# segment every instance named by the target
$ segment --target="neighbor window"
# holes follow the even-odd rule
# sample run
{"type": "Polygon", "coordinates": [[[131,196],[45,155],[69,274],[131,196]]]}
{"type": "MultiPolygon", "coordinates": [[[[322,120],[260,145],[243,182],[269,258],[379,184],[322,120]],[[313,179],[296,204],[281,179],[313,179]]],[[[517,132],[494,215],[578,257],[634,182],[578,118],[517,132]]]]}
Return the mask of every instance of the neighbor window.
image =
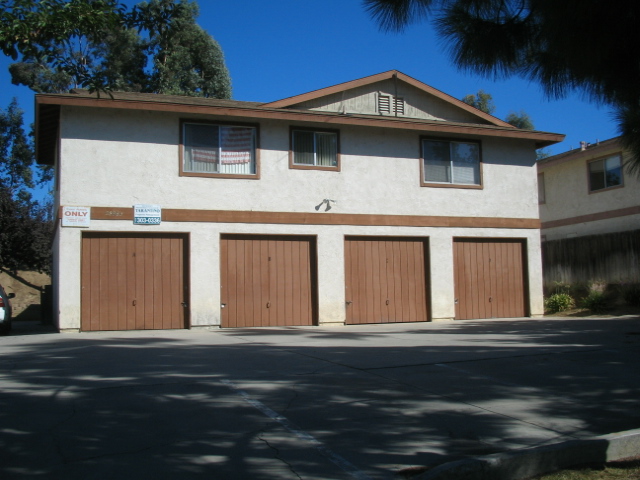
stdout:
{"type": "Polygon", "coordinates": [[[339,169],[338,132],[334,131],[320,131],[291,129],[291,161],[290,166],[293,168],[309,168],[330,169],[335,170],[339,169]]]}
{"type": "Polygon", "coordinates": [[[423,175],[423,185],[438,186],[463,186],[479,187],[481,183],[480,156],[480,144],[475,142],[452,141],[423,139],[422,143],[423,175]]]}
{"type": "Polygon", "coordinates": [[[256,176],[256,127],[220,125],[201,123],[185,123],[183,125],[183,156],[182,173],[189,174],[247,176],[256,176]]]}
{"type": "Polygon", "coordinates": [[[590,191],[595,191],[622,185],[623,181],[622,174],[622,163],[620,155],[615,155],[610,157],[594,161],[589,163],[589,179],[590,191]]]}
{"type": "Polygon", "coordinates": [[[545,204],[546,200],[545,184],[544,173],[540,173],[537,175],[538,185],[538,203],[541,204],[545,204]]]}

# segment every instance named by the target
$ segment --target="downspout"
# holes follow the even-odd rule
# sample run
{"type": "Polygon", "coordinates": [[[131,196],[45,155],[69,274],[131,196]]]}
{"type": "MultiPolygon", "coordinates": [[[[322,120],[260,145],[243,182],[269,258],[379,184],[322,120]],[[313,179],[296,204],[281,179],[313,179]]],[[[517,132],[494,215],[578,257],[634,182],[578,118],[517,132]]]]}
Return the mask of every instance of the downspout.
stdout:
{"type": "Polygon", "coordinates": [[[395,117],[399,116],[398,115],[397,110],[398,88],[398,82],[397,73],[396,71],[393,75],[394,81],[394,92],[393,106],[395,117]]]}

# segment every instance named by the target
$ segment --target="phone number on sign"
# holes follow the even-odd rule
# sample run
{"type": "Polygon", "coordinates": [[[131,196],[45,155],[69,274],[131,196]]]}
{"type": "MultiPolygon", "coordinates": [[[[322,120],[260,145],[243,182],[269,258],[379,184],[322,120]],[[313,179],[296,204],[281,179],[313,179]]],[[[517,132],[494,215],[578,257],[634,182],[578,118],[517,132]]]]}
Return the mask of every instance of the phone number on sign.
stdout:
{"type": "Polygon", "coordinates": [[[134,224],[144,224],[149,225],[160,224],[161,222],[161,218],[157,217],[143,217],[139,218],[135,218],[134,220],[134,224]]]}

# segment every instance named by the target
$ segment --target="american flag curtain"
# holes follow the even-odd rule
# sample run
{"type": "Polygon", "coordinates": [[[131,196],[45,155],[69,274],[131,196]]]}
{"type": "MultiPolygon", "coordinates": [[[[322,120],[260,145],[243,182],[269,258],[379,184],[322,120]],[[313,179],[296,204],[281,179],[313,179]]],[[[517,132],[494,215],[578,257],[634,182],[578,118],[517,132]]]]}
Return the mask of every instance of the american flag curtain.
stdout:
{"type": "Polygon", "coordinates": [[[241,127],[221,127],[220,137],[221,151],[221,164],[237,164],[248,163],[252,161],[253,139],[253,129],[241,127]]]}
{"type": "Polygon", "coordinates": [[[250,127],[223,126],[204,124],[184,124],[184,171],[190,172],[236,174],[255,174],[255,129],[250,127]]]}

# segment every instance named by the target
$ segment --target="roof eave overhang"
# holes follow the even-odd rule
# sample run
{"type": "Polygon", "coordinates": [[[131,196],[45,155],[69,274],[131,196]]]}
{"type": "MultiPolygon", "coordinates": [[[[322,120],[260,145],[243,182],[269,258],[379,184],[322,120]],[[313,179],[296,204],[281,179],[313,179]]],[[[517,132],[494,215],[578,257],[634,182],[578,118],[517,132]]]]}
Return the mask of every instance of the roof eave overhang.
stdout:
{"type": "MultiPolygon", "coordinates": [[[[52,106],[65,106],[170,112],[186,115],[202,115],[274,120],[331,125],[349,125],[409,130],[429,133],[486,137],[499,137],[535,141],[536,148],[540,148],[560,142],[564,139],[564,135],[545,132],[521,130],[512,128],[501,128],[494,125],[465,124],[404,118],[349,115],[314,111],[307,111],[260,107],[224,106],[200,105],[115,99],[108,98],[102,99],[98,98],[78,97],[67,95],[43,94],[36,96],[36,114],[41,124],[45,116],[38,113],[44,108],[50,110],[52,106]]],[[[51,157],[38,149],[38,164],[52,164],[51,157]]],[[[37,138],[37,143],[51,144],[51,139],[37,138]]],[[[43,125],[37,125],[38,131],[44,131],[43,125]]],[[[47,132],[57,131],[49,126],[47,132]]]]}
{"type": "Polygon", "coordinates": [[[539,171],[541,171],[547,168],[553,167],[570,162],[588,159],[589,160],[595,159],[613,154],[622,151],[623,148],[618,138],[605,142],[601,145],[595,145],[584,150],[576,150],[563,153],[537,162],[537,167],[539,171]]]}

